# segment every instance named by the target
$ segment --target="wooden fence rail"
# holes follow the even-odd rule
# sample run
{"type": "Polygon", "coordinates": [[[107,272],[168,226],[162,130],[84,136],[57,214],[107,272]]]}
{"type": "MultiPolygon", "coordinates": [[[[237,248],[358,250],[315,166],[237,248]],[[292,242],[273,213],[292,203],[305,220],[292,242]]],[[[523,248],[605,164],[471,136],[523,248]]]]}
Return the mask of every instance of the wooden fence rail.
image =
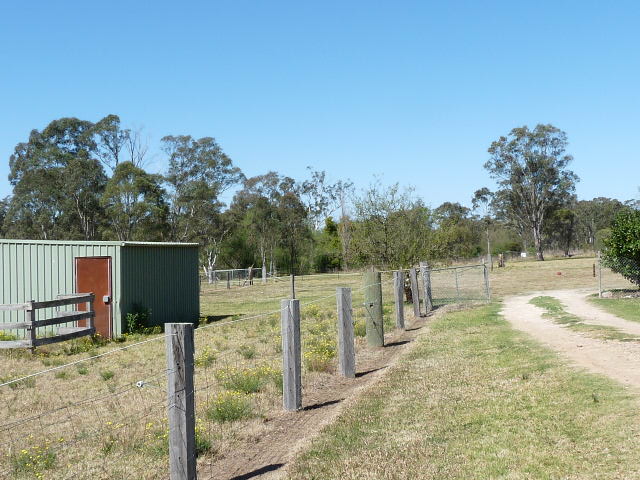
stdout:
{"type": "Polygon", "coordinates": [[[80,294],[59,295],[57,299],[46,301],[32,301],[20,304],[0,305],[0,311],[25,311],[25,321],[19,322],[0,323],[0,330],[17,329],[27,329],[28,339],[0,341],[0,348],[4,349],[13,348],[29,348],[33,349],[38,346],[61,342],[71,339],[95,334],[94,320],[95,314],[93,306],[95,298],[94,293],[78,293],[80,294]],[[71,311],[56,311],[54,316],[41,320],[36,320],[36,314],[37,310],[82,304],[86,304],[86,311],[77,310],[71,311]],[[87,319],[87,326],[64,327],[60,328],[54,336],[37,338],[37,328],[76,322],[87,319]]]}

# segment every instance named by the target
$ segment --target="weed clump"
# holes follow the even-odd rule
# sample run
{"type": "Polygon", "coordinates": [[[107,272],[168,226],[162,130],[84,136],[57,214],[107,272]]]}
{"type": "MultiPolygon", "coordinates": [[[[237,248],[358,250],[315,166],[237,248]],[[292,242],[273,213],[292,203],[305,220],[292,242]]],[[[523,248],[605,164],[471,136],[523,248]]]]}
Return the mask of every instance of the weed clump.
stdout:
{"type": "Polygon", "coordinates": [[[256,393],[262,390],[268,382],[279,373],[268,365],[249,368],[236,368],[232,367],[218,370],[214,375],[223,388],[227,390],[247,394],[256,393]]]}
{"type": "Polygon", "coordinates": [[[218,423],[227,423],[249,418],[253,416],[253,411],[250,398],[246,393],[235,391],[227,391],[219,394],[208,406],[206,412],[207,418],[218,423]]]}
{"type": "Polygon", "coordinates": [[[334,341],[327,334],[311,337],[308,348],[303,355],[304,365],[308,371],[325,372],[333,371],[334,362],[333,361],[336,355],[336,346],[334,341]]]}

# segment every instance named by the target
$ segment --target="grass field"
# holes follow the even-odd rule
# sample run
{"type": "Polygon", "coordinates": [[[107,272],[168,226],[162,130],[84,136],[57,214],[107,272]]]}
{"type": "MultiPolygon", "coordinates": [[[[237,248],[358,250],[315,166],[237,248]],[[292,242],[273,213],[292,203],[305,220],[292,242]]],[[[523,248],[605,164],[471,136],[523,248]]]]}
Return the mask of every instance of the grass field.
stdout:
{"type": "MultiPolygon", "coordinates": [[[[161,478],[167,470],[166,371],[163,335],[133,335],[110,343],[76,341],[41,349],[34,356],[24,351],[0,351],[0,383],[47,369],[47,373],[0,388],[0,429],[4,440],[0,446],[0,478],[161,478]]],[[[196,330],[196,393],[199,458],[201,470],[232,450],[243,440],[261,435],[268,420],[281,411],[281,365],[279,312],[280,300],[289,296],[291,287],[287,278],[265,284],[232,288],[203,284],[201,294],[202,326],[196,330]]],[[[296,295],[302,302],[302,324],[305,385],[322,384],[322,376],[333,375],[335,368],[335,287],[342,286],[352,287],[356,334],[363,335],[365,316],[361,274],[300,276],[296,280],[296,295]]],[[[515,262],[491,274],[493,298],[535,290],[587,287],[595,288],[591,259],[571,259],[543,262],[515,262]]],[[[463,297],[483,296],[477,269],[459,277],[458,293],[463,297]]],[[[484,374],[502,374],[500,369],[493,371],[493,359],[479,351],[467,351],[466,355],[483,373],[476,372],[479,383],[485,381],[484,374]]],[[[453,277],[446,271],[433,275],[435,296],[442,294],[450,300],[454,290],[453,277]]],[[[393,327],[391,276],[383,273],[382,282],[386,329],[393,327]]],[[[431,351],[428,346],[422,362],[432,362],[430,355],[451,355],[451,362],[458,362],[461,354],[454,348],[431,351]]],[[[495,322],[495,310],[480,309],[473,315],[488,316],[479,325],[495,322]]],[[[359,355],[368,352],[362,338],[358,336],[357,349],[359,355]]],[[[462,328],[457,334],[470,339],[475,337],[462,328]]],[[[441,341],[460,342],[439,332],[441,341]]],[[[504,326],[499,327],[500,333],[499,337],[509,338],[504,326]]],[[[447,361],[439,356],[434,368],[447,361]]],[[[393,395],[402,403],[402,394],[397,392],[393,395]]],[[[449,375],[445,370],[436,374],[449,375]]]]}
{"type": "Polygon", "coordinates": [[[408,478],[435,479],[542,479],[639,478],[640,468],[637,459],[640,452],[640,421],[637,416],[639,400],[614,382],[566,367],[553,354],[513,330],[497,313],[498,305],[440,316],[422,337],[417,346],[373,389],[326,430],[292,466],[290,479],[367,478],[403,479],[408,478]]]}
{"type": "Polygon", "coordinates": [[[640,322],[640,298],[602,298],[590,297],[589,300],[599,307],[613,314],[630,321],[640,322]]]}

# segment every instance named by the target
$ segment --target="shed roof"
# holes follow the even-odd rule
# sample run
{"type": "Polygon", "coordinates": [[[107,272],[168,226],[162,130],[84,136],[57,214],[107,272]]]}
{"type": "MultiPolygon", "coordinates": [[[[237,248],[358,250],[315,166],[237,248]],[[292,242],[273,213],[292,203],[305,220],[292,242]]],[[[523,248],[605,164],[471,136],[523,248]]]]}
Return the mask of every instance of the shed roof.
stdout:
{"type": "Polygon", "coordinates": [[[37,240],[15,239],[0,239],[0,243],[11,244],[30,244],[53,245],[102,245],[106,246],[137,247],[189,247],[193,248],[200,247],[198,243],[161,242],[146,242],[124,241],[91,241],[69,240],[37,240]]]}

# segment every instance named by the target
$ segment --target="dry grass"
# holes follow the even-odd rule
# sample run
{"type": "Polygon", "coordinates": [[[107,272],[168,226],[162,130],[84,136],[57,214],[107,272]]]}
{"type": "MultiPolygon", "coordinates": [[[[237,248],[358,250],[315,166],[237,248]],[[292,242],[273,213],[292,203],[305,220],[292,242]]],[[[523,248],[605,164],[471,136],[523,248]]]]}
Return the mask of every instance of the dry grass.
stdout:
{"type": "MultiPolygon", "coordinates": [[[[588,288],[598,291],[598,278],[593,276],[593,269],[596,259],[592,257],[576,258],[556,259],[539,262],[533,261],[508,263],[505,268],[495,268],[490,277],[491,289],[494,297],[501,298],[507,296],[547,290],[574,289],[579,288],[588,288]]],[[[629,288],[630,284],[621,276],[612,272],[608,269],[602,268],[602,281],[604,289],[623,288],[629,288]]]]}
{"type": "MultiPolygon", "coordinates": [[[[129,349],[47,373],[11,386],[0,387],[0,425],[3,441],[0,445],[0,478],[163,478],[167,470],[166,380],[164,340],[161,336],[130,336],[124,342],[92,345],[79,342],[42,349],[35,357],[24,351],[0,353],[1,377],[6,380],[125,347],[129,349]],[[39,452],[46,462],[32,460],[33,452],[39,452]],[[139,346],[134,343],[147,340],[152,340],[139,346]]],[[[290,296],[290,282],[286,279],[262,285],[258,279],[253,286],[226,288],[202,284],[201,311],[209,323],[196,330],[196,385],[197,391],[199,462],[202,471],[244,439],[262,434],[265,420],[281,412],[279,373],[281,367],[279,307],[281,299],[290,296]],[[260,370],[265,376],[257,392],[247,395],[252,413],[241,420],[223,423],[212,420],[211,405],[224,398],[220,372],[260,370]]],[[[354,320],[359,331],[364,324],[362,275],[305,276],[296,278],[296,295],[302,302],[303,351],[307,354],[306,366],[315,372],[305,371],[304,384],[321,384],[322,375],[331,375],[336,365],[330,348],[335,342],[335,287],[342,286],[353,287],[354,320]]],[[[588,275],[592,259],[573,259],[541,263],[515,263],[493,273],[492,282],[494,294],[503,295],[535,289],[594,286],[594,279],[588,275]],[[559,266],[563,267],[563,276],[556,276],[559,266]]],[[[459,278],[459,296],[476,298],[482,287],[477,269],[459,278]]],[[[449,271],[433,275],[435,298],[452,297],[453,281],[449,271]]],[[[391,275],[383,274],[386,329],[393,327],[391,275]]],[[[358,341],[358,352],[364,351],[361,337],[358,341]]]]}
{"type": "MultiPolygon", "coordinates": [[[[0,478],[163,478],[167,471],[166,374],[163,336],[135,335],[121,342],[91,344],[81,341],[40,350],[35,357],[24,351],[7,351],[0,353],[3,381],[77,361],[81,362],[0,389],[0,427],[4,441],[0,445],[0,478]],[[126,347],[130,348],[87,361],[88,357],[126,347]]],[[[196,330],[196,396],[200,471],[206,473],[207,467],[247,437],[259,436],[267,419],[281,412],[281,349],[279,308],[281,299],[289,292],[289,284],[275,283],[218,291],[205,285],[202,294],[202,311],[211,321],[196,330]],[[238,395],[224,393],[233,390],[248,390],[242,400],[250,410],[234,417],[238,395]]],[[[296,292],[302,303],[303,352],[307,368],[304,374],[304,384],[322,383],[321,377],[335,371],[335,286],[352,286],[355,320],[364,322],[362,276],[299,278],[296,292]]],[[[391,283],[388,275],[382,280],[385,299],[386,327],[391,328],[391,283]]],[[[362,339],[358,339],[358,350],[364,348],[362,339]]]]}
{"type": "Polygon", "coordinates": [[[493,305],[469,311],[448,314],[437,319],[412,351],[372,389],[321,434],[291,467],[288,478],[297,479],[415,478],[426,479],[543,479],[638,478],[640,471],[637,460],[640,450],[640,422],[637,417],[638,400],[618,385],[602,377],[579,372],[562,364],[553,353],[532,342],[524,335],[512,330],[498,314],[498,305],[493,305]]]}

